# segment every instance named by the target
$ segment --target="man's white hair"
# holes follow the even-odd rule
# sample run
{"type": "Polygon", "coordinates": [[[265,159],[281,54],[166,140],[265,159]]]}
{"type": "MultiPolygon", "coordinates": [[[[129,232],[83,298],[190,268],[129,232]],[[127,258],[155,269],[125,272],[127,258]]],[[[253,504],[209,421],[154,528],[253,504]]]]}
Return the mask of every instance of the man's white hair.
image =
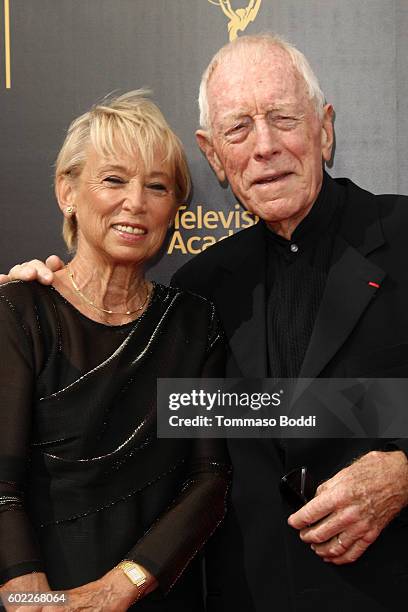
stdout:
{"type": "MultiPolygon", "coordinates": [[[[216,68],[227,60],[232,56],[241,53],[247,53],[249,47],[254,47],[256,53],[262,53],[262,57],[269,47],[277,47],[285,51],[291,59],[293,65],[306,84],[307,91],[310,98],[316,107],[316,111],[321,118],[325,101],[325,97],[321,89],[317,78],[304,54],[291,44],[285,41],[281,36],[265,33],[254,35],[240,37],[222,47],[213,57],[203,74],[200,85],[199,94],[200,125],[203,130],[211,131],[208,97],[208,85],[211,77],[216,68]]],[[[256,55],[253,59],[256,61],[256,55]]]]}

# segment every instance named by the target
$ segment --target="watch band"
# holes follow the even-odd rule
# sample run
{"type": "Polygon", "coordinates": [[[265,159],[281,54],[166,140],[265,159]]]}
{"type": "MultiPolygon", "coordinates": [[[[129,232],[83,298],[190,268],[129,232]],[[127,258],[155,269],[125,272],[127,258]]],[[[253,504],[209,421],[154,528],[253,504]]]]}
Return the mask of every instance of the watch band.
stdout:
{"type": "Polygon", "coordinates": [[[129,560],[124,560],[116,566],[119,570],[120,568],[133,585],[137,586],[138,590],[138,594],[136,602],[143,594],[146,586],[147,581],[147,577],[141,566],[134,562],[129,560]]]}

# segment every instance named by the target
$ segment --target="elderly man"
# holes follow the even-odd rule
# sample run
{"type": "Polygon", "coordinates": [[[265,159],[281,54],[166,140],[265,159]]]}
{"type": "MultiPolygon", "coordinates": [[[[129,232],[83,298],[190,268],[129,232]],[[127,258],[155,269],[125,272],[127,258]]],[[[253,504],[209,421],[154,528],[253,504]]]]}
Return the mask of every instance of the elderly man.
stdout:
{"type": "MultiPolygon", "coordinates": [[[[406,264],[408,254],[404,229],[408,226],[408,199],[400,196],[373,196],[346,179],[332,180],[323,170],[323,164],[330,159],[333,145],[332,105],[326,104],[317,80],[302,53],[280,39],[264,35],[237,39],[217,52],[204,74],[200,92],[201,128],[197,133],[198,143],[220,181],[227,180],[240,203],[260,217],[260,223],[221,242],[186,264],[174,277],[175,283],[211,298],[217,305],[229,341],[228,376],[287,377],[408,376],[408,298],[406,264]]],[[[235,474],[229,515],[208,556],[208,611],[213,612],[269,612],[395,610],[408,599],[408,516],[404,509],[408,502],[407,440],[253,440],[235,439],[228,441],[235,474]],[[282,475],[305,464],[320,484],[314,499],[293,514],[278,485],[282,475]]],[[[26,274],[17,267],[15,274],[26,274]]]]}

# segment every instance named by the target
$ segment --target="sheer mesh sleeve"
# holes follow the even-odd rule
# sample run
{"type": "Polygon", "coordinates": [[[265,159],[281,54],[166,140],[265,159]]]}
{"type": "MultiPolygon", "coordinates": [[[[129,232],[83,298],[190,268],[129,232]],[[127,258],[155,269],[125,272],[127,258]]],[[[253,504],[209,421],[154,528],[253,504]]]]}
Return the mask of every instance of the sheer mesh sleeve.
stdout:
{"type": "MultiPolygon", "coordinates": [[[[226,500],[230,477],[230,464],[224,440],[218,439],[197,439],[193,443],[188,476],[179,494],[170,507],[152,526],[139,542],[132,549],[126,557],[143,566],[155,576],[163,592],[167,592],[178,578],[190,561],[202,547],[222,520],[226,511],[226,500]]],[[[202,377],[223,377],[224,371],[225,350],[222,334],[213,309],[209,330],[207,358],[202,370],[202,377]]]]}
{"type": "Polygon", "coordinates": [[[43,570],[29,520],[24,509],[24,497],[23,492],[31,423],[31,411],[34,373],[30,337],[18,315],[13,303],[7,298],[7,290],[0,293],[0,475],[0,584],[10,579],[30,572],[43,570]]]}

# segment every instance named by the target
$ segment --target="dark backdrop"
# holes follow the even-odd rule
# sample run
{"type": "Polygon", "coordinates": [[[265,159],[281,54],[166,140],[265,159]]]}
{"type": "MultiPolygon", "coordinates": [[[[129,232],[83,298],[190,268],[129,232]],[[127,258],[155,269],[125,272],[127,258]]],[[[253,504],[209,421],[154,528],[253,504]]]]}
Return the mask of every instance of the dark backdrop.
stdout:
{"type": "MultiPolygon", "coordinates": [[[[13,263],[36,256],[42,258],[53,252],[66,256],[60,233],[61,220],[52,189],[53,162],[69,121],[107,93],[147,86],[153,89],[155,99],[186,146],[194,181],[194,192],[191,209],[195,215],[180,220],[180,233],[173,239],[172,252],[164,256],[150,272],[158,280],[167,280],[174,269],[204,246],[246,224],[228,190],[220,188],[195,144],[194,131],[198,122],[196,99],[200,75],[214,52],[228,40],[228,19],[217,5],[209,0],[0,0],[1,8],[0,152],[0,188],[1,216],[0,271],[7,270],[13,263]],[[11,88],[5,88],[4,9],[8,1],[10,9],[11,88]],[[208,210],[215,211],[206,224],[201,215],[208,210]],[[235,214],[227,216],[231,207],[235,214]]],[[[408,1],[402,0],[261,0],[257,16],[244,33],[272,30],[284,35],[303,50],[317,72],[328,100],[335,105],[337,144],[332,176],[346,175],[374,192],[408,192],[407,141],[408,136],[406,59],[408,55],[408,1]]],[[[232,9],[245,8],[250,0],[231,0],[232,9]]]]}

